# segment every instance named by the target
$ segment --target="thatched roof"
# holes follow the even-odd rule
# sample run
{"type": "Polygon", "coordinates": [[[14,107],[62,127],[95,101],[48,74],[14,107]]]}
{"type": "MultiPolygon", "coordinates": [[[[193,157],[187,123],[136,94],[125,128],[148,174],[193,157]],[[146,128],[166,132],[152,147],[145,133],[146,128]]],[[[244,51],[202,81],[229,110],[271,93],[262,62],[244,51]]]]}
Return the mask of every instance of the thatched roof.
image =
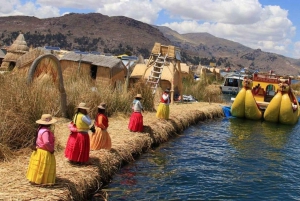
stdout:
{"type": "Polygon", "coordinates": [[[20,53],[25,53],[29,51],[29,47],[28,47],[23,34],[21,33],[20,33],[16,40],[13,43],[7,50],[7,52],[20,53]]]}
{"type": "Polygon", "coordinates": [[[121,60],[115,57],[111,56],[98,55],[90,54],[81,54],[73,52],[70,52],[66,54],[61,58],[60,59],[61,61],[65,60],[79,62],[79,61],[87,63],[91,63],[93,65],[111,68],[116,67],[124,68],[121,64],[122,64],[121,60]]]}
{"type": "Polygon", "coordinates": [[[8,52],[5,56],[3,60],[3,62],[16,62],[19,57],[23,55],[24,54],[18,53],[16,53],[8,52]]]}
{"type": "Polygon", "coordinates": [[[5,57],[5,53],[0,49],[0,58],[4,59],[3,58],[5,57]]]}
{"type": "Polygon", "coordinates": [[[189,73],[190,71],[190,70],[189,66],[185,63],[180,63],[181,71],[183,73],[189,73]]]}
{"type": "MultiPolygon", "coordinates": [[[[137,64],[132,72],[130,77],[133,78],[140,78],[144,75],[144,79],[147,79],[151,73],[152,67],[151,65],[148,69],[146,64],[137,64]],[[145,75],[143,74],[145,73],[145,75]]],[[[169,63],[169,65],[164,66],[161,76],[161,80],[165,80],[172,81],[173,75],[172,75],[174,67],[175,66],[171,63],[169,63]]]]}
{"type": "Polygon", "coordinates": [[[44,48],[37,47],[39,48],[36,48],[30,51],[18,58],[16,62],[16,66],[17,68],[21,68],[27,65],[28,64],[33,63],[34,60],[41,55],[48,53],[50,53],[51,52],[47,52],[44,48]]]}

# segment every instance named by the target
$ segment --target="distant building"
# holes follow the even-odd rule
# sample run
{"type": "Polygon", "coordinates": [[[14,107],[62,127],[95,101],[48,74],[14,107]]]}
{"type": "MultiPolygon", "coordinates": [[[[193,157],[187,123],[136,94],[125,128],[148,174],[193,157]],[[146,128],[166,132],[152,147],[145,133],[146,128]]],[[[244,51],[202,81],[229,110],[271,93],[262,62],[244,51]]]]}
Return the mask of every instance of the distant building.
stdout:
{"type": "Polygon", "coordinates": [[[21,32],[19,35],[10,47],[7,48],[7,53],[3,59],[1,65],[0,70],[10,71],[14,69],[16,65],[17,59],[28,52],[29,51],[29,47],[28,47],[23,34],[21,32]]]}

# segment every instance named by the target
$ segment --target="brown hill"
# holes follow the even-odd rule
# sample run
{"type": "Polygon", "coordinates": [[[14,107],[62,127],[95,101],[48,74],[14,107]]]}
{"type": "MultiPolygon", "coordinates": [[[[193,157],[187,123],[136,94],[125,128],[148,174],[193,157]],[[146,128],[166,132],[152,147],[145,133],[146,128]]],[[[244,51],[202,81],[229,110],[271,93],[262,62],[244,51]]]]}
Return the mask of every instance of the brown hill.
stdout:
{"type": "Polygon", "coordinates": [[[39,19],[35,17],[23,16],[0,17],[0,29],[2,33],[0,37],[0,44],[5,45],[10,45],[17,36],[20,30],[23,32],[28,45],[33,47],[44,46],[59,46],[60,48],[69,50],[78,49],[82,51],[92,51],[109,52],[115,54],[123,53],[127,50],[133,52],[140,52],[144,54],[149,54],[153,46],[155,41],[168,45],[172,43],[156,28],[150,25],[125,17],[110,17],[98,13],[80,14],[74,14],[72,13],[59,17],[43,19],[39,19]]]}
{"type": "Polygon", "coordinates": [[[110,17],[98,13],[80,14],[71,13],[60,17],[41,19],[35,17],[25,16],[18,16],[0,17],[0,30],[2,30],[0,37],[0,46],[10,46],[21,30],[23,32],[28,45],[33,47],[46,46],[57,46],[63,49],[71,50],[78,49],[82,51],[95,51],[116,54],[130,53],[137,54],[141,54],[147,59],[155,42],[159,42],[165,45],[173,45],[177,46],[181,49],[183,62],[187,62],[197,65],[200,63],[207,66],[211,62],[216,62],[217,66],[221,67],[230,67],[236,71],[245,67],[266,72],[272,70],[279,74],[299,75],[300,71],[300,60],[288,58],[281,55],[270,53],[252,49],[235,42],[213,36],[207,33],[198,33],[180,34],[166,27],[154,26],[129,18],[120,16],[114,17],[110,17]]]}
{"type": "Polygon", "coordinates": [[[157,27],[166,37],[170,39],[171,42],[182,49],[186,50],[189,54],[189,55],[198,56],[202,58],[214,58],[218,66],[225,67],[230,67],[233,69],[238,70],[246,67],[253,70],[259,70],[265,72],[272,70],[279,74],[285,75],[298,75],[300,72],[300,59],[295,59],[289,58],[284,56],[268,52],[264,52],[259,49],[255,50],[238,43],[224,39],[216,37],[210,34],[206,33],[195,33],[181,34],[169,28],[160,26],[161,27],[157,27]]]}

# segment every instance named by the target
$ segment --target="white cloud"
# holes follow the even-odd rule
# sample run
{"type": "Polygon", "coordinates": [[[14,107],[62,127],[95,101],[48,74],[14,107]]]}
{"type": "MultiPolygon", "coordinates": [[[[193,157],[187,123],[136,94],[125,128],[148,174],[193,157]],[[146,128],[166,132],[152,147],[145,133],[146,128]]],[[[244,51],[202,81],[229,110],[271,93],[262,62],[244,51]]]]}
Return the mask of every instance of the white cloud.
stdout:
{"type": "Polygon", "coordinates": [[[1,6],[0,9],[0,16],[13,16],[18,15],[35,16],[39,18],[45,18],[50,17],[59,16],[59,9],[55,7],[46,5],[45,6],[41,6],[36,4],[35,3],[30,1],[23,4],[20,1],[16,0],[2,0],[1,4],[5,4],[7,6],[1,6]]]}
{"type": "MultiPolygon", "coordinates": [[[[255,49],[260,48],[265,51],[269,51],[281,54],[287,54],[287,49],[290,44],[290,38],[294,36],[295,32],[295,28],[292,23],[288,18],[288,12],[284,10],[277,6],[267,6],[263,7],[256,7],[259,9],[257,11],[259,20],[251,23],[250,24],[248,20],[243,23],[242,19],[239,24],[235,24],[237,21],[233,23],[215,22],[206,22],[202,23],[196,20],[179,22],[168,23],[162,24],[175,30],[180,33],[201,32],[206,32],[210,33],[215,36],[228,39],[237,42],[255,49]]],[[[227,1],[232,2],[237,3],[234,1],[227,1]]],[[[220,9],[219,12],[223,12],[220,9]]]]}
{"type": "Polygon", "coordinates": [[[151,24],[157,19],[160,8],[155,6],[155,5],[148,0],[120,0],[119,2],[109,3],[107,3],[101,7],[97,9],[97,12],[111,16],[126,16],[143,22],[151,24]]]}
{"type": "Polygon", "coordinates": [[[300,59],[300,41],[298,41],[294,43],[294,55],[292,55],[296,58],[300,59]]]}
{"type": "Polygon", "coordinates": [[[187,1],[177,0],[152,0],[155,2],[168,12],[174,18],[189,20],[199,20],[211,22],[217,22],[235,24],[246,24],[253,23],[259,20],[260,13],[261,9],[261,5],[259,4],[258,0],[191,0],[187,1]]]}

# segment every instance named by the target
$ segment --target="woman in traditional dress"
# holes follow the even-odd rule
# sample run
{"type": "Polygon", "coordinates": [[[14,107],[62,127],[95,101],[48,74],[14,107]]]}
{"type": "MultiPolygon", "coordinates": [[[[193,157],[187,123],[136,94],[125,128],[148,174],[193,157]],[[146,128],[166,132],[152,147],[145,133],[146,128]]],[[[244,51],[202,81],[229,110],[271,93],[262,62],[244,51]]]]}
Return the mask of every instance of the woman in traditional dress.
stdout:
{"type": "Polygon", "coordinates": [[[55,183],[56,171],[56,162],[54,154],[54,147],[55,139],[54,135],[50,129],[50,126],[58,120],[52,118],[51,114],[43,114],[40,119],[35,122],[39,124],[37,131],[36,139],[34,145],[34,150],[30,157],[30,161],[28,169],[26,176],[28,180],[29,180],[31,184],[48,184],[50,185],[55,183]]]}
{"type": "Polygon", "coordinates": [[[76,129],[70,129],[71,133],[68,139],[65,151],[65,156],[71,163],[84,164],[88,163],[89,159],[90,145],[90,140],[88,132],[89,131],[89,127],[91,124],[91,120],[89,116],[88,117],[88,112],[89,108],[87,106],[86,108],[86,103],[80,103],[77,107],[77,111],[74,116],[73,121],[74,125],[76,125],[76,129]]]}
{"type": "Polygon", "coordinates": [[[162,95],[160,101],[159,105],[157,109],[156,117],[160,119],[167,119],[165,120],[169,119],[169,112],[170,96],[170,91],[167,87],[162,95]]]}
{"type": "Polygon", "coordinates": [[[93,150],[105,149],[110,150],[112,145],[111,143],[111,139],[109,133],[107,132],[108,124],[108,119],[105,113],[106,109],[106,105],[105,103],[101,103],[98,107],[98,109],[97,116],[96,114],[94,125],[95,123],[95,132],[91,135],[90,149],[93,150]]]}
{"type": "Polygon", "coordinates": [[[128,127],[131,132],[143,132],[143,117],[141,113],[144,110],[140,101],[141,101],[142,97],[141,94],[137,94],[133,102],[133,106],[132,107],[133,111],[131,115],[128,127]]]}

